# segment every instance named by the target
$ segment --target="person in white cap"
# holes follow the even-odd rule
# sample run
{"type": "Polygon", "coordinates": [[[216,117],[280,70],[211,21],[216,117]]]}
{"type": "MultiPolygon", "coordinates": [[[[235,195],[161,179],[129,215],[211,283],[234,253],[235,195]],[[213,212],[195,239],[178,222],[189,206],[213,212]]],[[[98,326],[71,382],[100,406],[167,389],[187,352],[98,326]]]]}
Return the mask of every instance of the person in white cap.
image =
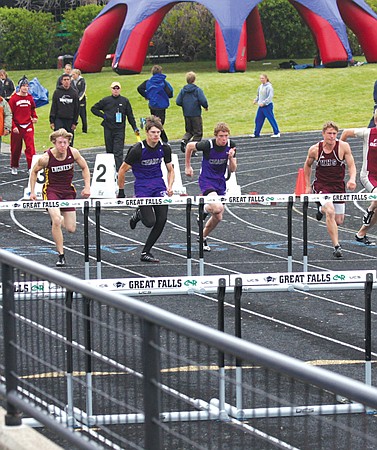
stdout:
{"type": "Polygon", "coordinates": [[[121,95],[121,84],[116,81],[111,84],[111,95],[104,98],[91,107],[91,111],[93,114],[103,119],[101,124],[104,129],[104,136],[106,152],[114,154],[116,169],[118,171],[123,162],[123,156],[125,137],[126,118],[136,135],[139,135],[139,131],[137,127],[131,104],[127,98],[121,95]]]}

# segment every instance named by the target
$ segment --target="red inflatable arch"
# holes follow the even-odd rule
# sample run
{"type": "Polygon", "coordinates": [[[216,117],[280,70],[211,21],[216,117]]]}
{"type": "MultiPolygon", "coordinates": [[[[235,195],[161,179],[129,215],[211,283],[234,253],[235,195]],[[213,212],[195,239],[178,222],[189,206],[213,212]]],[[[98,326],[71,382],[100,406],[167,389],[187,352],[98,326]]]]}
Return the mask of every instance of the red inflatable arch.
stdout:
{"type": "MultiPolygon", "coordinates": [[[[113,62],[113,69],[120,74],[132,74],[141,72],[147,53],[150,40],[165,16],[177,3],[193,1],[189,0],[174,1],[168,0],[111,0],[86,29],[73,64],[84,72],[99,72],[111,45],[119,35],[118,43],[113,62]]],[[[353,30],[359,41],[368,62],[377,62],[377,14],[362,0],[289,0],[299,13],[310,29],[317,45],[322,63],[328,67],[338,67],[347,65],[352,58],[346,31],[346,25],[353,30]]],[[[216,59],[217,69],[222,72],[246,71],[247,61],[266,58],[267,50],[257,5],[263,0],[200,0],[199,3],[208,8],[216,20],[215,32],[216,38],[216,59]],[[238,14],[231,15],[232,9],[238,14]]]]}

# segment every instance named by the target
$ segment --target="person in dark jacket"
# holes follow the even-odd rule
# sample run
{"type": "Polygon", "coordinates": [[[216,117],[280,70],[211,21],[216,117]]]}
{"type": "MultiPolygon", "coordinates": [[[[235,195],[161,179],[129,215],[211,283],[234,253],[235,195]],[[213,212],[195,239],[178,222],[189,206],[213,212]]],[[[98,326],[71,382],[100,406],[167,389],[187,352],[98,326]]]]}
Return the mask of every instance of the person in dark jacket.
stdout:
{"type": "Polygon", "coordinates": [[[94,105],[91,109],[91,112],[95,115],[102,118],[103,120],[101,124],[104,128],[104,135],[106,152],[114,154],[116,169],[118,171],[123,162],[123,155],[125,136],[126,118],[137,136],[139,135],[139,131],[137,127],[131,104],[127,98],[120,95],[121,91],[121,84],[118,82],[114,82],[110,85],[112,94],[113,95],[105,97],[94,105]]]}
{"type": "MultiPolygon", "coordinates": [[[[77,126],[79,113],[79,102],[77,90],[71,86],[71,76],[67,74],[62,76],[62,86],[59,86],[54,92],[52,99],[49,121],[50,119],[50,126],[53,131],[62,128],[74,135],[74,132],[77,126]]],[[[73,136],[71,140],[71,145],[73,145],[73,136]]]]}
{"type": "Polygon", "coordinates": [[[13,82],[9,77],[8,79],[7,73],[4,69],[0,69],[0,95],[8,101],[13,93],[15,92],[15,86],[13,82]]]}
{"type": "Polygon", "coordinates": [[[179,93],[176,100],[176,104],[182,107],[185,123],[185,133],[181,142],[181,150],[184,154],[187,143],[191,140],[198,142],[203,138],[202,107],[207,111],[208,109],[208,102],[201,88],[195,85],[196,75],[194,72],[187,72],[186,77],[187,85],[184,86],[179,93]]]}
{"type": "Polygon", "coordinates": [[[85,79],[81,75],[81,71],[78,69],[73,69],[71,75],[72,79],[71,83],[73,87],[77,90],[79,99],[79,115],[81,119],[82,123],[82,132],[87,134],[87,122],[86,99],[86,83],[85,79]]]}
{"type": "MultiPolygon", "coordinates": [[[[166,116],[166,109],[170,106],[169,98],[173,98],[173,88],[170,83],[166,81],[166,76],[162,72],[162,67],[158,65],[154,65],[151,70],[152,76],[149,80],[145,80],[142,84],[138,86],[137,90],[139,94],[149,101],[150,114],[160,118],[162,125],[164,125],[166,116]]],[[[163,129],[161,133],[161,138],[163,142],[168,142],[168,138],[165,131],[163,129]]]]}

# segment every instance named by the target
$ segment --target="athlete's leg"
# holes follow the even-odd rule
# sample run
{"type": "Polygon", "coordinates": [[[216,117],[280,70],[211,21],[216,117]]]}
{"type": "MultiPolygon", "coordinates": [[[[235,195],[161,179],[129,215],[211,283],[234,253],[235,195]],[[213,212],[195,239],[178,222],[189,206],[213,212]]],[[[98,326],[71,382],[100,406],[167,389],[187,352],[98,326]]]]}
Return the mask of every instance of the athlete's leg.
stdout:
{"type": "Polygon", "coordinates": [[[165,226],[167,219],[168,209],[168,205],[157,205],[150,207],[140,207],[143,224],[146,219],[145,217],[146,213],[150,217],[150,211],[143,212],[144,208],[153,208],[154,212],[155,222],[142,251],[142,253],[149,253],[151,249],[160,236],[165,226]]]}
{"type": "Polygon", "coordinates": [[[60,208],[48,208],[48,212],[50,216],[52,229],[52,236],[56,246],[56,248],[59,254],[63,254],[64,253],[63,244],[63,238],[62,227],[63,217],[62,217],[60,208]]]}
{"type": "MultiPolygon", "coordinates": [[[[208,220],[203,230],[203,238],[205,239],[217,226],[221,222],[223,215],[224,207],[222,203],[217,202],[215,203],[206,203],[205,208],[205,212],[206,212],[212,215],[208,220]]],[[[212,192],[207,195],[209,196],[217,196],[217,192],[212,192]]]]}
{"type": "Polygon", "coordinates": [[[62,226],[66,231],[70,233],[74,233],[76,230],[76,211],[64,211],[64,209],[61,210],[62,220],[62,226]]]}
{"type": "Polygon", "coordinates": [[[338,234],[338,226],[336,220],[336,216],[334,206],[332,202],[326,202],[322,207],[322,212],[325,213],[326,217],[326,222],[328,233],[332,242],[334,247],[339,245],[338,234]]]}

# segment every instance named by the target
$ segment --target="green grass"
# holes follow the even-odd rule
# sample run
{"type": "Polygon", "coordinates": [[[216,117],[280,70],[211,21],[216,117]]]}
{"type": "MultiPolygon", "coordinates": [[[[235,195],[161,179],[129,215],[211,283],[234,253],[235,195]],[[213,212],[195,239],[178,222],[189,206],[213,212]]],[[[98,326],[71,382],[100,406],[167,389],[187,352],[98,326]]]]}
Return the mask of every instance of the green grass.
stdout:
{"type": "MultiPolygon", "coordinates": [[[[175,99],[184,83],[186,71],[193,70],[197,73],[197,84],[204,90],[209,102],[209,112],[203,111],[204,137],[211,137],[214,125],[219,121],[227,121],[233,135],[244,135],[252,133],[256,108],[252,103],[258,86],[260,73],[266,72],[275,89],[274,105],[276,118],[282,132],[320,130],[324,121],[333,120],[342,128],[368,125],[373,109],[373,86],[377,76],[377,65],[373,64],[337,69],[280,70],[278,65],[280,61],[249,62],[246,73],[217,73],[214,62],[176,63],[163,64],[163,69],[174,89],[174,98],[167,112],[166,130],[170,140],[180,139],[184,132],[184,122],[181,108],[175,105],[175,99]]],[[[104,145],[103,132],[99,119],[91,114],[90,107],[101,98],[111,93],[109,87],[112,81],[119,80],[122,85],[122,94],[129,98],[137,121],[149,113],[147,103],[137,92],[136,87],[150,75],[151,65],[146,65],[141,74],[129,76],[120,76],[106,66],[101,73],[91,74],[84,74],[87,84],[88,134],[82,134],[80,123],[75,138],[75,147],[82,149],[104,145]]],[[[55,86],[57,77],[61,74],[61,70],[26,71],[9,72],[9,76],[16,82],[25,74],[31,79],[36,76],[49,91],[51,99],[55,86]]],[[[39,118],[36,128],[36,145],[39,152],[45,150],[49,145],[49,105],[37,109],[39,118]]],[[[128,125],[125,142],[131,145],[136,141],[128,125]]],[[[271,128],[267,122],[263,131],[269,133],[271,128]]],[[[4,142],[9,142],[9,138],[5,137],[4,142]]],[[[312,62],[299,60],[299,63],[312,62]]]]}

